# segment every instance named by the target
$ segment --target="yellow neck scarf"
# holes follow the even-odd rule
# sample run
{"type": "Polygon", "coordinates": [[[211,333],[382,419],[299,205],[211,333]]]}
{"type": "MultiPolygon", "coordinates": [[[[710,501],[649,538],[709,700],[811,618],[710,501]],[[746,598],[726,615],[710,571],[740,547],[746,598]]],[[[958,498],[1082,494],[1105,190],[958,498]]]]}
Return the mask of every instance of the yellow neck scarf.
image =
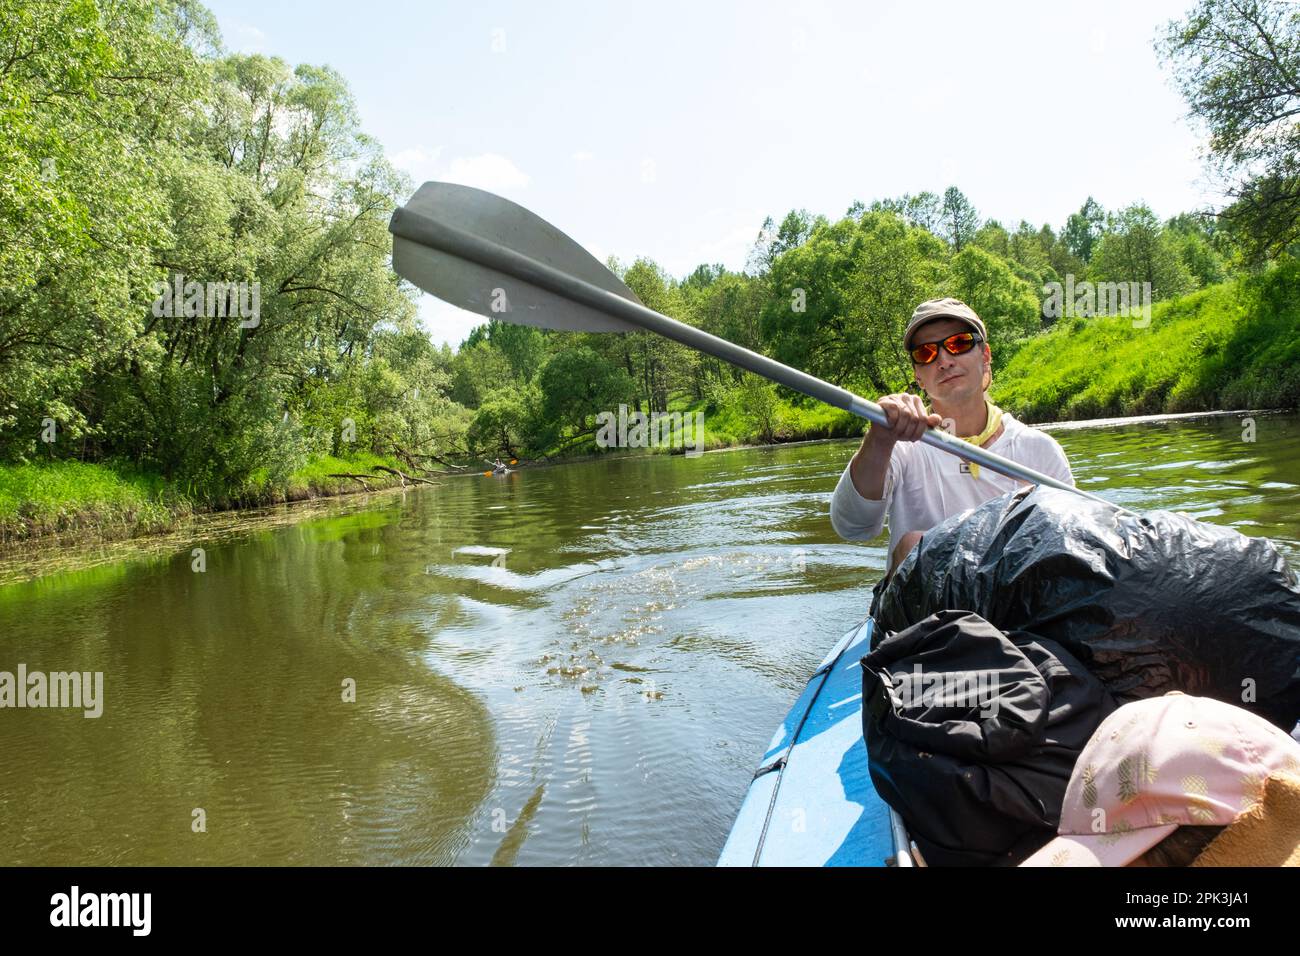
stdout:
{"type": "MultiPolygon", "coordinates": [[[[963,440],[981,447],[985,446],[1001,427],[1003,414],[1001,409],[986,399],[987,418],[985,427],[979,434],[971,436],[957,436],[963,440]]],[[[979,478],[980,470],[979,465],[973,462],[968,462],[970,476],[975,479],[979,478]]]]}

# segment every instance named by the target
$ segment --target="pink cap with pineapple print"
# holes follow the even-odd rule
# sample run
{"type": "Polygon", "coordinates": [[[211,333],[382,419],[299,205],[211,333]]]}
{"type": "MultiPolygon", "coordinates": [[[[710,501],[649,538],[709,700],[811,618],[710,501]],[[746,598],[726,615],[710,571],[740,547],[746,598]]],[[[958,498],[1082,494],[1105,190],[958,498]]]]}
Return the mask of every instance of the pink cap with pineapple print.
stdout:
{"type": "Polygon", "coordinates": [[[1057,837],[1024,861],[1021,866],[1126,866],[1182,825],[1228,825],[1261,798],[1265,780],[1276,771],[1300,774],[1300,744],[1273,724],[1245,710],[1216,700],[1173,692],[1164,696],[1132,702],[1117,709],[1100,725],[1079,756],[1066,791],[1057,837]]]}

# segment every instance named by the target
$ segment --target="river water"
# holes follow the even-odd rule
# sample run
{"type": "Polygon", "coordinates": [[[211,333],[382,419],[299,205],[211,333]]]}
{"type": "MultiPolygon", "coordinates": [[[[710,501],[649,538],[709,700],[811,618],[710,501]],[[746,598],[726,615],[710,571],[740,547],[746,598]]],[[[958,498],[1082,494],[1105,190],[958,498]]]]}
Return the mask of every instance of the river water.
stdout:
{"type": "MultiPolygon", "coordinates": [[[[504,478],[456,478],[419,490],[318,505],[301,521],[246,519],[98,554],[54,571],[40,555],[9,555],[0,574],[0,670],[103,672],[103,716],[88,719],[78,710],[0,709],[0,864],[713,864],[769,736],[831,644],[865,614],[871,586],[885,567],[884,538],[870,545],[838,541],[826,516],[829,496],[856,444],[836,442],[679,457],[610,460],[515,472],[504,478]]],[[[1300,417],[1261,414],[1250,425],[1235,417],[1056,431],[1082,486],[1135,509],[1169,508],[1270,538],[1300,567],[1300,417]]]]}

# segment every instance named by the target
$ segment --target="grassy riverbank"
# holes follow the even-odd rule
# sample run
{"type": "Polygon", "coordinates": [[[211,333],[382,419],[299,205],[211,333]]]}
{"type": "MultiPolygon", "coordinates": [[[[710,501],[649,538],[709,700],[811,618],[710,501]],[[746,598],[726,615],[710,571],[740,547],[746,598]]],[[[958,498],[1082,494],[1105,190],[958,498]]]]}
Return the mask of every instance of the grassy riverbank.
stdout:
{"type": "Polygon", "coordinates": [[[345,459],[318,457],[278,486],[256,478],[244,489],[220,500],[205,500],[155,474],[118,464],[63,461],[0,466],[0,546],[45,535],[70,533],[99,539],[116,539],[171,530],[197,512],[252,507],[338,495],[363,490],[357,479],[333,477],[342,474],[361,474],[372,491],[399,485],[401,478],[374,470],[378,465],[401,469],[397,461],[363,452],[345,459]]]}
{"type": "MultiPolygon", "coordinates": [[[[995,377],[993,399],[1025,421],[1039,422],[1242,408],[1295,408],[1300,399],[1300,263],[1288,262],[1263,274],[1223,283],[1154,306],[1150,323],[1126,317],[1065,318],[1049,331],[1024,341],[995,377]]],[[[363,491],[361,481],[337,475],[363,475],[370,489],[379,490],[401,482],[397,476],[376,471],[377,465],[401,469],[397,461],[360,451],[347,459],[316,457],[282,483],[272,483],[258,472],[241,488],[214,497],[148,472],[116,464],[67,461],[0,466],[0,545],[52,534],[70,533],[108,540],[170,530],[196,512],[252,507],[363,491]]],[[[704,413],[703,449],[858,436],[864,424],[849,414],[817,403],[797,404],[760,378],[748,377],[742,383],[696,402],[682,391],[668,405],[683,418],[661,453],[697,447],[692,428],[697,413],[704,413]]],[[[593,441],[568,445],[554,462],[598,452],[593,441]]]]}
{"type": "MultiPolygon", "coordinates": [[[[1051,330],[1014,343],[1012,357],[999,367],[991,392],[994,401],[1026,422],[1041,422],[1254,408],[1289,409],[1300,405],[1300,263],[1288,261],[1260,275],[1225,282],[1154,305],[1150,319],[1114,316],[1063,318],[1051,330]]],[[[670,402],[670,409],[687,414],[705,412],[705,449],[861,435],[864,423],[847,413],[818,403],[795,404],[773,386],[752,377],[713,401],[688,402],[684,397],[670,402]]]]}
{"type": "Polygon", "coordinates": [[[998,374],[991,393],[998,404],[1027,421],[1080,420],[1101,417],[1219,410],[1227,408],[1293,408],[1300,404],[1300,263],[1289,262],[1263,274],[1217,285],[1154,306],[1149,325],[1139,318],[1111,317],[1062,319],[1053,329],[1026,342],[998,374]]]}
{"type": "MultiPolygon", "coordinates": [[[[798,405],[786,399],[774,388],[756,382],[749,392],[750,401],[713,404],[706,401],[689,402],[683,398],[669,403],[671,410],[682,412],[683,418],[703,412],[704,434],[703,450],[846,437],[860,435],[865,423],[849,413],[811,400],[805,405],[798,405]],[[754,389],[760,390],[761,398],[753,400],[754,389]]],[[[681,444],[678,432],[674,431],[673,448],[681,444]]],[[[684,420],[683,428],[690,438],[690,424],[684,420]]]]}

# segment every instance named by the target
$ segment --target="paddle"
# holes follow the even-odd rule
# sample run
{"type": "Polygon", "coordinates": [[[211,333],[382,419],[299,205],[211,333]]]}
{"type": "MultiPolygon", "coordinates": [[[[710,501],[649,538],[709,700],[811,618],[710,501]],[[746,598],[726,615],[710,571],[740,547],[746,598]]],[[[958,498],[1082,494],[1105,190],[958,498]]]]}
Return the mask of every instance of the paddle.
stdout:
{"type": "MultiPolygon", "coordinates": [[[[645,307],[625,284],[567,235],[520,205],[483,190],[451,183],[427,182],[392,217],[389,228],[394,235],[393,266],[396,273],[421,289],[462,308],[497,320],[558,330],[597,332],[652,331],[887,428],[888,420],[879,405],[836,386],[645,307]]],[[[1125,510],[1104,499],[936,429],[927,429],[921,441],[1009,477],[1064,490],[1125,510]]]]}

